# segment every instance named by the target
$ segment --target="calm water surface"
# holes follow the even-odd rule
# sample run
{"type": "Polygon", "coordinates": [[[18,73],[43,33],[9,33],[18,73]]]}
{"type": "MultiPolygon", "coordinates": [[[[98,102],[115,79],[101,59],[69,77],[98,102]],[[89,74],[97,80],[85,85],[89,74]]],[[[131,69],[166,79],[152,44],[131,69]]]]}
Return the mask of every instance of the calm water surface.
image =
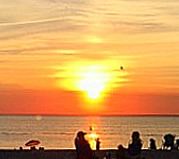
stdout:
{"type": "Polygon", "coordinates": [[[44,146],[46,148],[74,148],[73,139],[74,141],[75,133],[79,130],[83,130],[90,133],[89,127],[92,126],[94,127],[94,132],[100,136],[101,142],[101,148],[116,148],[118,144],[122,144],[127,146],[130,139],[131,133],[132,131],[137,130],[141,132],[141,137],[144,143],[144,147],[148,147],[148,141],[150,137],[154,137],[157,141],[157,146],[160,147],[162,142],[162,138],[164,134],[169,132],[175,134],[179,137],[179,117],[83,117],[68,117],[45,116],[41,117],[37,116],[0,116],[0,148],[17,148],[21,146],[24,147],[24,144],[30,139],[39,139],[41,142],[41,146],[44,146]]]}

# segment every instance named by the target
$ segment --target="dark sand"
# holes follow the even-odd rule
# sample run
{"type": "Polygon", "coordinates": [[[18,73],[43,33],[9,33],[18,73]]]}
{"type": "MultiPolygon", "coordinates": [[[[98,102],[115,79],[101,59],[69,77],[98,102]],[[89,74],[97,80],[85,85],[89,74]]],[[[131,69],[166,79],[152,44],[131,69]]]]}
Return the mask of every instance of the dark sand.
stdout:
{"type": "MultiPolygon", "coordinates": [[[[76,159],[76,154],[75,150],[66,150],[62,149],[64,150],[32,150],[34,151],[26,150],[0,150],[0,159],[76,159]]],[[[142,152],[141,156],[145,157],[145,159],[179,159],[179,151],[168,151],[160,150],[154,151],[146,150],[142,150],[142,152]]],[[[103,159],[106,153],[111,153],[111,157],[112,159],[116,159],[117,158],[116,156],[118,151],[116,150],[101,150],[99,151],[94,151],[94,153],[100,158],[98,159],[103,159]]]]}

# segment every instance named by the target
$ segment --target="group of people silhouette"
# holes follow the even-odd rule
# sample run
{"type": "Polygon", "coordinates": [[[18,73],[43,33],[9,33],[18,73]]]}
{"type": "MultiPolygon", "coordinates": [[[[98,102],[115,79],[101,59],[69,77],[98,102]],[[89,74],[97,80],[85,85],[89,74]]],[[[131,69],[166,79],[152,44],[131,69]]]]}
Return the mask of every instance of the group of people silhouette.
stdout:
{"type": "MultiPolygon", "coordinates": [[[[121,145],[118,146],[118,153],[119,151],[117,158],[120,159],[144,159],[140,157],[140,156],[143,144],[141,138],[140,139],[140,134],[138,131],[134,131],[133,133],[132,131],[131,141],[128,145],[128,147],[126,148],[121,145]]],[[[85,138],[86,133],[82,131],[79,131],[76,136],[75,140],[75,144],[77,155],[77,159],[95,159],[97,158],[94,154],[93,150],[91,148],[89,143],[85,138]]],[[[179,145],[179,139],[175,140],[175,135],[170,134],[166,134],[165,136],[164,134],[164,140],[162,144],[162,148],[160,149],[171,149],[169,150],[177,149],[178,151],[179,145]]],[[[155,150],[157,149],[155,140],[152,138],[150,139],[149,148],[151,150],[155,150]]],[[[96,140],[96,150],[99,150],[100,148],[100,141],[98,137],[96,140]]],[[[110,159],[110,156],[106,157],[106,158],[110,159]]]]}
{"type": "MultiPolygon", "coordinates": [[[[95,157],[89,143],[88,142],[85,138],[86,133],[82,131],[79,131],[76,136],[75,140],[75,144],[77,155],[77,159],[94,159],[95,157]]],[[[142,148],[142,140],[140,139],[140,135],[138,131],[134,131],[132,134],[132,142],[129,144],[127,149],[120,145],[118,147],[120,154],[118,157],[122,159],[126,158],[128,156],[136,156],[141,153],[140,152],[142,148]]],[[[99,150],[100,148],[100,143],[99,138],[97,138],[96,143],[96,150],[99,150]]]]}

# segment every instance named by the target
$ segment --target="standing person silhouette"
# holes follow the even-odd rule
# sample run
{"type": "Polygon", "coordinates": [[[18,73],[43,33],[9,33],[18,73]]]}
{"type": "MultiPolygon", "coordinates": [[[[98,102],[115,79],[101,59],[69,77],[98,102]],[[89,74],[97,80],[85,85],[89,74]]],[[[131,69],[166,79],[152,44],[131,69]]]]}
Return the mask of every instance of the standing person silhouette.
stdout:
{"type": "Polygon", "coordinates": [[[101,143],[99,138],[97,138],[96,141],[96,150],[100,150],[100,145],[101,143]]]}
{"type": "Polygon", "coordinates": [[[77,135],[75,139],[75,144],[77,155],[77,159],[92,159],[93,157],[93,153],[91,148],[88,142],[85,138],[84,135],[85,137],[86,133],[82,131],[79,131],[77,134],[77,135]]]}

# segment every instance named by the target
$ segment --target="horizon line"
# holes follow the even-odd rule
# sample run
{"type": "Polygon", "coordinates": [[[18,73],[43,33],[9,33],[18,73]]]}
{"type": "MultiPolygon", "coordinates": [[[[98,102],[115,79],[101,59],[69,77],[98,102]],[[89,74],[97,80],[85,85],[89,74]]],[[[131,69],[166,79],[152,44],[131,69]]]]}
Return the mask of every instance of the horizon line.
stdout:
{"type": "Polygon", "coordinates": [[[6,113],[4,114],[0,113],[0,116],[49,116],[66,117],[64,116],[69,117],[81,117],[79,116],[83,117],[87,116],[96,117],[179,117],[179,114],[160,114],[158,113],[154,114],[148,113],[150,114],[35,114],[37,113],[31,114],[32,113],[24,114],[16,113],[12,114],[12,113],[10,114],[6,113]]]}

